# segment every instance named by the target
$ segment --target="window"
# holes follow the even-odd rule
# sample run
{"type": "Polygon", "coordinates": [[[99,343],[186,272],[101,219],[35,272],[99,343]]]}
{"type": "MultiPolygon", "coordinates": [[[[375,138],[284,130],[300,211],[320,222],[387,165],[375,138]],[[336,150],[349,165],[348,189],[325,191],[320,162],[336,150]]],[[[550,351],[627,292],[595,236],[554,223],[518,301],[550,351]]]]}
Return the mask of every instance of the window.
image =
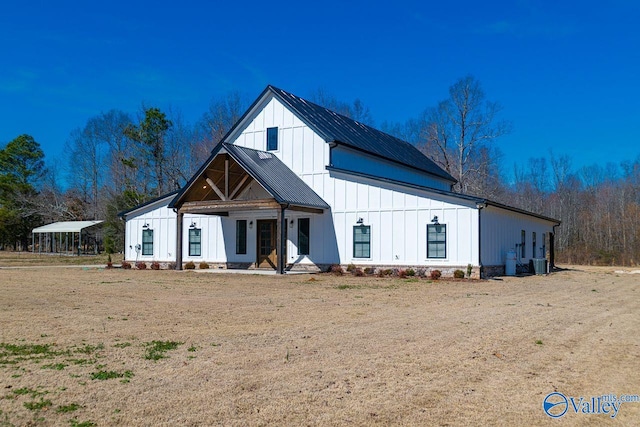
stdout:
{"type": "Polygon", "coordinates": [[[521,230],[521,258],[523,258],[524,259],[526,255],[526,234],[525,230],[521,230]]]}
{"type": "Polygon", "coordinates": [[[236,254],[247,254],[247,220],[236,220],[236,254]]]}
{"type": "Polygon", "coordinates": [[[299,218],[298,221],[298,255],[309,255],[309,246],[310,218],[299,218]]]}
{"type": "Polygon", "coordinates": [[[149,229],[147,229],[142,231],[142,255],[153,255],[153,230],[149,229]]]}
{"type": "Polygon", "coordinates": [[[427,224],[427,258],[446,258],[446,225],[442,224],[427,224]]]}
{"type": "Polygon", "coordinates": [[[278,150],[278,130],[277,126],[272,128],[267,128],[267,151],[273,151],[278,150]]]}
{"type": "Polygon", "coordinates": [[[370,258],[370,226],[360,225],[358,226],[354,226],[353,231],[353,258],[370,258]]]}
{"type": "Polygon", "coordinates": [[[201,229],[197,228],[189,228],[189,256],[201,256],[201,229]]]}
{"type": "Polygon", "coordinates": [[[536,237],[536,232],[532,232],[532,256],[533,258],[537,258],[536,244],[536,240],[537,236],[536,237]]]}

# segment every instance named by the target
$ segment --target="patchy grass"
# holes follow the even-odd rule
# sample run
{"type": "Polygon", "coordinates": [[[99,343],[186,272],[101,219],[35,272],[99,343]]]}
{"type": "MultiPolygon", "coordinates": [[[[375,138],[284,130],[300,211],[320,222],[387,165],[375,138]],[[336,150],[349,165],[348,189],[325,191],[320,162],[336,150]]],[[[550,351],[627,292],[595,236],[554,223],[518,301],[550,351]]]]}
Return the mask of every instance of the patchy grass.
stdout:
{"type": "Polygon", "coordinates": [[[168,341],[152,341],[144,344],[147,348],[145,355],[145,359],[156,361],[167,357],[166,352],[177,349],[180,345],[184,344],[182,342],[168,341]]]}
{"type": "Polygon", "coordinates": [[[97,372],[92,373],[90,376],[92,380],[104,380],[120,378],[125,378],[129,379],[134,376],[133,372],[128,370],[123,372],[111,371],[106,371],[102,370],[97,372]]]}

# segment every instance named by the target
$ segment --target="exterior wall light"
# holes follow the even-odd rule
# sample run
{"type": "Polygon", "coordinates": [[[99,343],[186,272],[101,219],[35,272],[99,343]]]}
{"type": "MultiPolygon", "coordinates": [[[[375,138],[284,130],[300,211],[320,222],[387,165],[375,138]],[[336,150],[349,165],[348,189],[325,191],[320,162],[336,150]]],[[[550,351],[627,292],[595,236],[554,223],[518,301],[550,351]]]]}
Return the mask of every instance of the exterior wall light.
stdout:
{"type": "Polygon", "coordinates": [[[250,229],[252,229],[253,225],[253,221],[249,221],[249,225],[248,223],[250,229]]]}
{"type": "Polygon", "coordinates": [[[439,225],[439,220],[437,215],[435,216],[434,216],[431,222],[435,225],[439,225]]]}
{"type": "Polygon", "coordinates": [[[356,223],[360,225],[362,225],[364,223],[363,218],[359,218],[356,223]]]}

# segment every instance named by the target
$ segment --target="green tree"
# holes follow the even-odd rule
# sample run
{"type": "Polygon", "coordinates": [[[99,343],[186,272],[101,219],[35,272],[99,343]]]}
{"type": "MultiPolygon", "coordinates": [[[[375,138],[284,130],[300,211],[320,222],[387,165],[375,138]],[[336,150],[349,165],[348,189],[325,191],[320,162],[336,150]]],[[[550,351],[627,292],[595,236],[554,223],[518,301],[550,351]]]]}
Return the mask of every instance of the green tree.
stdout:
{"type": "Polygon", "coordinates": [[[140,149],[140,159],[133,159],[129,162],[131,167],[143,168],[146,172],[145,182],[141,183],[146,189],[150,187],[155,187],[155,192],[157,196],[164,194],[167,188],[166,181],[166,169],[167,157],[165,151],[165,137],[167,132],[172,126],[172,122],[168,120],[165,114],[157,108],[151,108],[144,109],[144,117],[138,125],[129,124],[124,130],[124,135],[137,143],[140,149]]]}
{"type": "Polygon", "coordinates": [[[0,219],[0,236],[2,245],[11,245],[15,247],[21,245],[23,249],[28,247],[28,239],[31,229],[41,224],[41,219],[34,201],[37,195],[37,183],[45,172],[44,159],[44,154],[38,143],[29,135],[23,134],[9,142],[0,152],[0,219]]]}

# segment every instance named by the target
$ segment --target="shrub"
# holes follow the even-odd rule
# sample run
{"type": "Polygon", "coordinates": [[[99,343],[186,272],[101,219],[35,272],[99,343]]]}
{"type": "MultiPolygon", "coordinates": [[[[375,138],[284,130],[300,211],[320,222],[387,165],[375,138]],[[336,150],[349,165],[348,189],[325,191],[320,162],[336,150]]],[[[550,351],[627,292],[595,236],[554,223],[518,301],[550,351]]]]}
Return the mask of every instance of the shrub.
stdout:
{"type": "Polygon", "coordinates": [[[176,266],[176,263],[174,262],[170,262],[169,264],[168,262],[167,268],[171,270],[175,270],[176,266]]]}
{"type": "Polygon", "coordinates": [[[388,276],[389,276],[393,275],[394,271],[395,270],[389,269],[384,269],[383,271],[383,275],[388,276]]]}
{"type": "Polygon", "coordinates": [[[357,277],[363,277],[365,275],[364,271],[360,268],[356,268],[353,272],[353,275],[357,277]]]}
{"type": "Polygon", "coordinates": [[[423,278],[427,276],[427,270],[425,269],[418,269],[417,272],[416,272],[419,277],[423,278]]]}
{"type": "Polygon", "coordinates": [[[348,272],[353,272],[356,268],[354,264],[348,264],[346,270],[348,272]]]}
{"type": "Polygon", "coordinates": [[[199,267],[201,269],[209,269],[209,267],[208,263],[207,263],[203,261],[204,262],[200,262],[199,267]]]}
{"type": "Polygon", "coordinates": [[[462,279],[466,276],[465,275],[464,271],[458,269],[454,271],[454,278],[458,279],[462,279]]]}
{"type": "Polygon", "coordinates": [[[160,269],[160,265],[159,262],[155,261],[153,261],[150,266],[151,268],[151,269],[155,270],[159,270],[160,269]]]}
{"type": "Polygon", "coordinates": [[[132,267],[132,266],[129,262],[125,261],[124,260],[121,264],[121,267],[124,269],[131,269],[132,267]]]}
{"type": "Polygon", "coordinates": [[[146,263],[142,261],[137,261],[135,265],[137,269],[142,270],[146,269],[147,267],[146,263]]]}
{"type": "Polygon", "coordinates": [[[398,277],[403,279],[407,278],[407,271],[403,269],[398,269],[397,272],[398,277]]]}
{"type": "Polygon", "coordinates": [[[414,269],[410,268],[406,270],[406,275],[410,277],[412,277],[416,275],[416,273],[414,269]]]}
{"type": "Polygon", "coordinates": [[[467,269],[467,277],[470,278],[472,273],[473,266],[470,264],[468,264],[467,269]]]}
{"type": "Polygon", "coordinates": [[[108,258],[106,266],[106,268],[110,269],[113,268],[112,257],[111,259],[111,254],[108,254],[108,258]]]}
{"type": "Polygon", "coordinates": [[[195,263],[192,261],[188,261],[184,266],[185,269],[195,269],[195,263]]]}
{"type": "Polygon", "coordinates": [[[336,264],[335,264],[331,266],[330,272],[334,274],[334,275],[341,276],[344,274],[344,270],[343,269],[340,265],[336,264]]]}
{"type": "Polygon", "coordinates": [[[441,271],[439,270],[432,270],[430,274],[431,279],[434,280],[438,280],[441,276],[441,271]]]}
{"type": "Polygon", "coordinates": [[[377,277],[381,278],[385,277],[385,273],[383,269],[379,269],[377,272],[377,277]]]}
{"type": "Polygon", "coordinates": [[[371,267],[365,267],[363,271],[364,271],[365,274],[370,275],[374,274],[375,273],[375,269],[371,267]]]}

